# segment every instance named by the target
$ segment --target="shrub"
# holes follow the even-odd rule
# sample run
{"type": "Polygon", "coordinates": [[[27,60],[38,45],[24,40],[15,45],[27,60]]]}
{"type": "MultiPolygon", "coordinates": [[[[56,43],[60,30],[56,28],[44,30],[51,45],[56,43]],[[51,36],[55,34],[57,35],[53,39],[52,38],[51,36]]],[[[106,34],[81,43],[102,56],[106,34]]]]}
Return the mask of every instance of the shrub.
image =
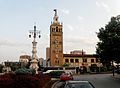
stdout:
{"type": "Polygon", "coordinates": [[[0,75],[0,88],[13,88],[13,79],[12,79],[10,74],[3,74],[5,75],[0,75]]]}
{"type": "Polygon", "coordinates": [[[40,85],[40,80],[37,78],[31,75],[16,75],[15,79],[14,80],[14,88],[41,88],[40,85]]]}
{"type": "Polygon", "coordinates": [[[49,75],[40,73],[38,74],[36,74],[35,77],[39,79],[39,81],[41,88],[45,86],[51,79],[51,77],[49,75]]]}
{"type": "Polygon", "coordinates": [[[35,74],[35,70],[31,69],[23,68],[19,68],[21,69],[17,69],[15,72],[15,74],[21,75],[30,74],[35,74]]]}
{"type": "MultiPolygon", "coordinates": [[[[49,75],[43,74],[41,73],[33,75],[29,74],[25,74],[25,72],[23,76],[23,74],[18,74],[20,75],[16,74],[13,74],[12,73],[8,74],[0,75],[0,88],[44,88],[44,87],[51,79],[49,75]]],[[[17,71],[15,72],[17,73],[17,71]]]]}

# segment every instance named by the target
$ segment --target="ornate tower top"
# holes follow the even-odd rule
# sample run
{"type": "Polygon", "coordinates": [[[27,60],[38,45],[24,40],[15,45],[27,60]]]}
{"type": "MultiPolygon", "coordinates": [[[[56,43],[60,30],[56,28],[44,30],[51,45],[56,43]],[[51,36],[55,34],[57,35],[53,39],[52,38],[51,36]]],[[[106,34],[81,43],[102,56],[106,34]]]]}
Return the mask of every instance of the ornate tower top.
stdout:
{"type": "Polygon", "coordinates": [[[57,10],[58,9],[54,9],[55,13],[53,20],[53,22],[57,23],[58,21],[57,10]]]}

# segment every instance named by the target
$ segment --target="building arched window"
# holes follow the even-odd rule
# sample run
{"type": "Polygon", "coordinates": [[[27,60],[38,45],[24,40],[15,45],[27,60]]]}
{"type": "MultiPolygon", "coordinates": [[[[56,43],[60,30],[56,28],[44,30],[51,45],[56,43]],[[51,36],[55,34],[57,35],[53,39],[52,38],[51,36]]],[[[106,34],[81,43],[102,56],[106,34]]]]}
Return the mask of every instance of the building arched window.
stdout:
{"type": "Polygon", "coordinates": [[[91,59],[91,63],[94,63],[94,59],[91,59]]]}
{"type": "Polygon", "coordinates": [[[87,62],[87,58],[83,58],[83,62],[87,62]]]}
{"type": "Polygon", "coordinates": [[[74,59],[70,59],[70,62],[73,63],[74,63],[74,59]]]}
{"type": "Polygon", "coordinates": [[[78,63],[80,61],[77,59],[75,59],[75,62],[78,63]]]}
{"type": "Polygon", "coordinates": [[[65,59],[65,62],[68,63],[69,61],[69,59],[65,59]]]}

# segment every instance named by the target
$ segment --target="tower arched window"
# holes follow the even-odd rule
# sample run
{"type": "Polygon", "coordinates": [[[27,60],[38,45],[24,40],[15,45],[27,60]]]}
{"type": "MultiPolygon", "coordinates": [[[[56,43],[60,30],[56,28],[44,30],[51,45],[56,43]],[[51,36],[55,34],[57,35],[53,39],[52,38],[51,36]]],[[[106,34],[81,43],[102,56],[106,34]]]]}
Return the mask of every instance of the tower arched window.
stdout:
{"type": "Polygon", "coordinates": [[[55,63],[57,63],[57,60],[55,60],[55,63]]]}
{"type": "Polygon", "coordinates": [[[52,28],[52,32],[54,32],[54,28],[52,28]]]}
{"type": "Polygon", "coordinates": [[[58,32],[58,27],[56,27],[56,32],[58,32]]]}

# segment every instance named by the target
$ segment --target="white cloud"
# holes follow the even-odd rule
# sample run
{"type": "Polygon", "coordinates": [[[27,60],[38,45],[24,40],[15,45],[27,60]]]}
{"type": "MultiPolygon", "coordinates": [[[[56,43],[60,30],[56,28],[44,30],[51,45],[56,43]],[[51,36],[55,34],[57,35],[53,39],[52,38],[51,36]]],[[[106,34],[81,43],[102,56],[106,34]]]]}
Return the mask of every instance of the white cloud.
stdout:
{"type": "Polygon", "coordinates": [[[102,5],[107,12],[110,12],[110,9],[108,5],[104,3],[102,3],[102,5]]]}
{"type": "Polygon", "coordinates": [[[79,21],[80,20],[81,20],[85,19],[81,16],[78,16],[79,21]]]}
{"type": "Polygon", "coordinates": [[[92,38],[93,37],[86,38],[88,37],[82,37],[76,36],[78,37],[73,36],[75,37],[68,37],[70,38],[66,39],[66,43],[67,42],[70,44],[82,45],[86,45],[87,46],[95,44],[97,40],[92,38]]]}
{"type": "Polygon", "coordinates": [[[28,43],[20,42],[15,40],[7,39],[3,39],[1,40],[0,41],[0,47],[3,46],[18,47],[23,46],[29,46],[29,44],[28,43]]]}
{"type": "Polygon", "coordinates": [[[109,5],[103,2],[99,2],[97,1],[95,2],[97,7],[102,8],[108,12],[110,12],[110,8],[109,5]]]}
{"type": "Polygon", "coordinates": [[[95,53],[95,47],[97,43],[97,40],[92,37],[87,37],[75,36],[77,37],[73,36],[75,37],[70,36],[68,37],[64,40],[64,45],[65,53],[67,49],[67,52],[71,50],[76,50],[74,49],[81,50],[82,49],[89,53],[94,53],[95,53]],[[94,52],[93,52],[93,51],[94,51],[94,52]]]}
{"type": "Polygon", "coordinates": [[[62,9],[61,11],[65,14],[67,14],[67,16],[70,12],[70,11],[66,9],[62,9]]]}
{"type": "Polygon", "coordinates": [[[69,24],[65,25],[68,26],[66,27],[72,31],[74,30],[73,26],[69,24]]]}
{"type": "Polygon", "coordinates": [[[98,7],[100,7],[101,6],[99,2],[97,1],[95,2],[98,7]]]}

